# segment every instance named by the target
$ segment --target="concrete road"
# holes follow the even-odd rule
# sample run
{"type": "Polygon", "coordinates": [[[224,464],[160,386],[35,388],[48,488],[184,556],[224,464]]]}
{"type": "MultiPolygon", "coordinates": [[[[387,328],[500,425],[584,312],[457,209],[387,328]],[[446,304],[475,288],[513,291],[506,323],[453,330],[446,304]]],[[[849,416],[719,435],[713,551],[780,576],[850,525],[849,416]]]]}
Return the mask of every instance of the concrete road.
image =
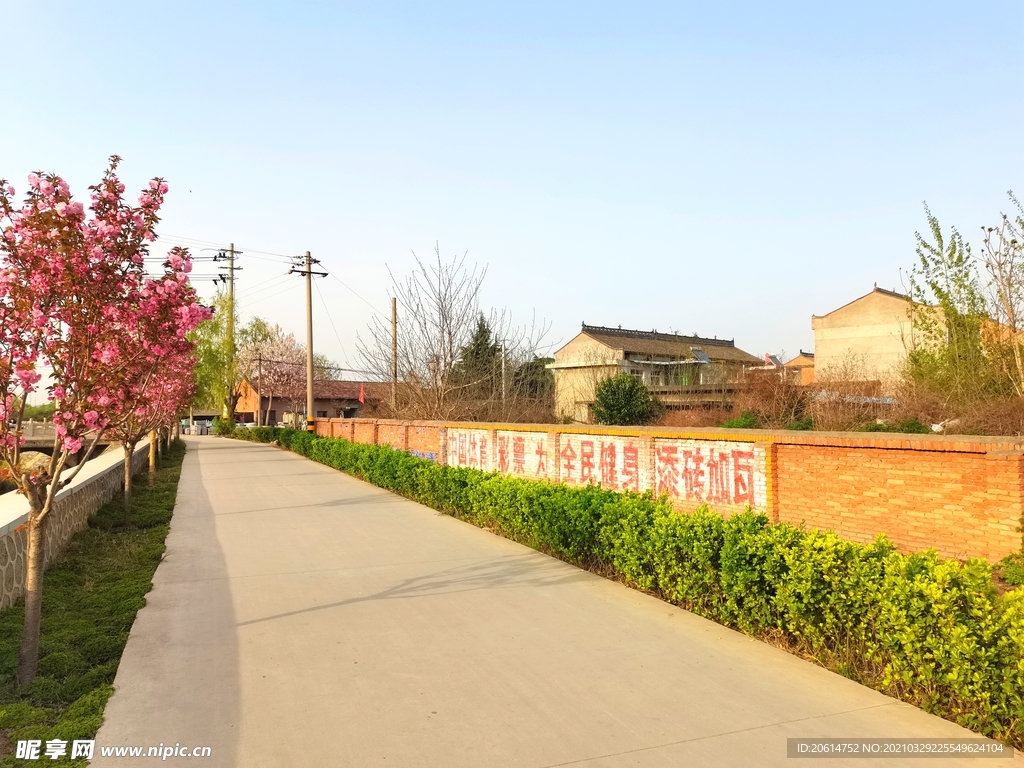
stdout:
{"type": "MultiPolygon", "coordinates": [[[[166,555],[131,633],[96,745],[209,745],[213,757],[200,760],[169,757],[167,762],[217,766],[555,767],[814,765],[824,761],[786,759],[787,737],[973,737],[966,730],[703,619],[276,448],[211,437],[190,437],[166,555]]],[[[852,765],[936,765],[931,759],[874,759],[852,765]]],[[[953,759],[938,764],[1017,765],[1022,761],[953,759]]],[[[95,766],[136,764],[123,758],[99,758],[95,766]]]]}

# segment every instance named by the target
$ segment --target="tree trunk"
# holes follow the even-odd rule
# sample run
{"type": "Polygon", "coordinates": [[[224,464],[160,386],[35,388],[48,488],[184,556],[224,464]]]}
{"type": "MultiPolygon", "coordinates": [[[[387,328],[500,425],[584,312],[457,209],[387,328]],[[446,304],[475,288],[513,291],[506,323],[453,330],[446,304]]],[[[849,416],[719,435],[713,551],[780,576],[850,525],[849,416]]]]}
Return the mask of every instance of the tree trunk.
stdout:
{"type": "Polygon", "coordinates": [[[276,426],[276,423],[271,425],[269,421],[270,413],[273,401],[273,396],[272,391],[269,395],[268,400],[267,417],[265,421],[265,425],[272,427],[276,426]]]}
{"type": "Polygon", "coordinates": [[[130,524],[131,512],[132,486],[132,460],[135,444],[123,444],[124,454],[124,521],[126,525],[130,524]]]}
{"type": "Polygon", "coordinates": [[[35,678],[39,659],[44,559],[44,529],[45,517],[41,522],[37,511],[30,510],[27,530],[26,583],[23,633],[17,668],[17,683],[19,691],[25,691],[35,678]]]}
{"type": "Polygon", "coordinates": [[[151,487],[153,485],[157,464],[157,435],[155,430],[151,430],[149,436],[149,483],[151,487]]]}

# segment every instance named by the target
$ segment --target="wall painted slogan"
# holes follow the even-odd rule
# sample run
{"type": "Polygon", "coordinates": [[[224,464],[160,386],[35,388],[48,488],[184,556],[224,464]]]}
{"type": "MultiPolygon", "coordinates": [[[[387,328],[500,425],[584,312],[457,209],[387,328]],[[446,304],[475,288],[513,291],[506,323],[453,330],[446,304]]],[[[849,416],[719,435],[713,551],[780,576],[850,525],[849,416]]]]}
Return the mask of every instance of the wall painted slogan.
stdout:
{"type": "Polygon", "coordinates": [[[724,441],[655,439],[604,435],[448,428],[447,463],[452,466],[475,468],[530,479],[548,480],[570,484],[598,484],[607,489],[641,491],[651,490],[692,506],[706,502],[716,508],[767,508],[766,453],[762,444],[724,441]]]}
{"type": "Polygon", "coordinates": [[[686,439],[688,440],[655,440],[655,494],[667,493],[670,497],[696,503],[707,502],[713,507],[751,507],[762,510],[767,508],[766,448],[761,444],[686,439]]]}

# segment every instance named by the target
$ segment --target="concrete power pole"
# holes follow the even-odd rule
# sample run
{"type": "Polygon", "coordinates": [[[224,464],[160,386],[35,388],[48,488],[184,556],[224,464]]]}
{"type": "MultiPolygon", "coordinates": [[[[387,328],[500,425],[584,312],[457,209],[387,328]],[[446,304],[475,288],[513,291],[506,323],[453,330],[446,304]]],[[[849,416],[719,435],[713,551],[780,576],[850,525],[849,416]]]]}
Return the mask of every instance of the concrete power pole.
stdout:
{"type": "Polygon", "coordinates": [[[313,380],[314,375],[313,362],[313,333],[312,310],[312,288],[311,255],[307,250],[305,258],[306,298],[307,322],[307,351],[306,355],[307,385],[306,428],[308,432],[315,432],[314,411],[313,380]]]}
{"type": "Polygon", "coordinates": [[[396,397],[398,374],[397,345],[397,298],[393,296],[391,300],[392,320],[392,349],[391,372],[392,381],[391,392],[391,402],[392,416],[395,417],[396,403],[396,397]]]}
{"type": "Polygon", "coordinates": [[[256,416],[256,423],[258,427],[263,426],[262,421],[262,354],[261,350],[258,354],[258,364],[257,387],[256,397],[257,401],[256,416]]]}
{"type": "Polygon", "coordinates": [[[312,271],[312,264],[320,264],[317,260],[311,258],[311,254],[307,251],[304,258],[304,269],[291,268],[288,274],[295,273],[305,276],[306,280],[307,339],[306,367],[307,371],[306,428],[308,432],[315,432],[313,385],[314,373],[313,368],[313,335],[312,312],[312,275],[327,276],[326,272],[312,271]]]}
{"type": "Polygon", "coordinates": [[[228,263],[228,272],[226,278],[222,274],[221,278],[225,280],[227,286],[228,306],[228,315],[226,321],[226,338],[228,362],[227,379],[228,389],[225,402],[222,407],[222,418],[228,419],[233,416],[231,403],[233,391],[235,372],[235,359],[236,355],[234,322],[235,312],[234,286],[235,274],[235,262],[236,252],[231,242],[223,257],[228,263]]]}

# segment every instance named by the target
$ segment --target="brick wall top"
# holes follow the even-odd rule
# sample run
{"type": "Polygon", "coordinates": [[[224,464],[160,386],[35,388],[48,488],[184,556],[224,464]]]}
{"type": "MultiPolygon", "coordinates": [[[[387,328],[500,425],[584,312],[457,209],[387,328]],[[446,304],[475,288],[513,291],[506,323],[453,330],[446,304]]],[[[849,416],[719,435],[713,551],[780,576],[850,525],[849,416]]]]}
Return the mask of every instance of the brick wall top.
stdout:
{"type": "Polygon", "coordinates": [[[413,426],[557,433],[640,437],[645,436],[668,439],[725,440],[736,442],[767,442],[788,445],[796,445],[907,450],[917,451],[986,454],[1001,452],[1016,454],[1024,453],[1024,437],[974,436],[848,432],[708,428],[694,429],[682,429],[670,427],[624,427],[578,424],[527,424],[492,422],[409,421],[389,419],[331,419],[330,421],[350,421],[358,423],[397,424],[407,423],[413,426]]]}
{"type": "Polygon", "coordinates": [[[517,424],[466,422],[447,422],[446,427],[469,429],[491,429],[601,435],[640,436],[669,439],[724,440],[735,442],[769,442],[778,444],[913,450],[934,452],[985,453],[1001,452],[1020,453],[1024,450],[1024,438],[989,436],[965,436],[879,433],[710,428],[684,429],[669,427],[625,427],[586,425],[517,424]]]}

